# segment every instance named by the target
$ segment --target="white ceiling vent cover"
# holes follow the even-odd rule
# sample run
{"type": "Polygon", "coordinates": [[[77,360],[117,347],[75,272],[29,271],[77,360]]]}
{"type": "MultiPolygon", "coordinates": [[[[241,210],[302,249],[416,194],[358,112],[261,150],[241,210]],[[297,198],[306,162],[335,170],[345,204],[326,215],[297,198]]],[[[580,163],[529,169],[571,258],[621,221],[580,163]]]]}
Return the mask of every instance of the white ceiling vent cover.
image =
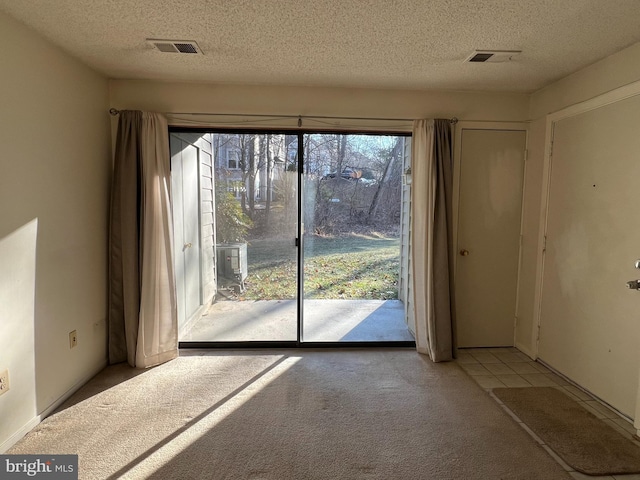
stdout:
{"type": "Polygon", "coordinates": [[[523,52],[520,50],[475,50],[470,56],[465,59],[465,62],[476,63],[502,63],[511,61],[515,57],[523,52]]]}
{"type": "Polygon", "coordinates": [[[200,54],[204,54],[195,41],[187,40],[174,40],[152,39],[147,39],[147,42],[159,50],[164,53],[200,54]]]}

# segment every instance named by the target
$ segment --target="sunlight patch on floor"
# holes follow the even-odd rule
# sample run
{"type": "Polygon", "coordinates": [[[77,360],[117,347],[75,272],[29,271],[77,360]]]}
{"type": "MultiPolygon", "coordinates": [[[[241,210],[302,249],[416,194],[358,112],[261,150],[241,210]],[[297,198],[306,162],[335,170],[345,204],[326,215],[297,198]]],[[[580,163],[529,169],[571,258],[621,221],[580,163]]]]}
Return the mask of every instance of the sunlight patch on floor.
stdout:
{"type": "Polygon", "coordinates": [[[248,383],[235,394],[221,405],[206,414],[164,445],[159,448],[128,470],[124,476],[131,478],[148,478],[171,462],[173,458],[180,454],[230,416],[239,410],[267,386],[295,365],[302,358],[297,356],[282,355],[277,357],[272,366],[266,368],[266,373],[255,375],[254,380],[248,383]]]}

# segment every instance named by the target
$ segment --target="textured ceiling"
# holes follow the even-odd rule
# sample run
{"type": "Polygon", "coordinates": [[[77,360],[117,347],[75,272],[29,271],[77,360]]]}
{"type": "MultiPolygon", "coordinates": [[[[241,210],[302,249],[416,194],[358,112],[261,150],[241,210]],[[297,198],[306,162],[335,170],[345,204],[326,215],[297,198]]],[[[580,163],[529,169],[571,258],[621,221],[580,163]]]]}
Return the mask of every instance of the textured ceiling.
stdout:
{"type": "Polygon", "coordinates": [[[224,83],[531,92],[640,40],[640,0],[236,0],[0,0],[0,9],[25,23],[79,59],[112,78],[172,80],[224,83]],[[146,43],[145,38],[164,38],[197,41],[205,55],[162,54],[146,43]],[[475,49],[518,49],[524,51],[517,59],[501,64],[471,64],[462,62],[475,49]]]}

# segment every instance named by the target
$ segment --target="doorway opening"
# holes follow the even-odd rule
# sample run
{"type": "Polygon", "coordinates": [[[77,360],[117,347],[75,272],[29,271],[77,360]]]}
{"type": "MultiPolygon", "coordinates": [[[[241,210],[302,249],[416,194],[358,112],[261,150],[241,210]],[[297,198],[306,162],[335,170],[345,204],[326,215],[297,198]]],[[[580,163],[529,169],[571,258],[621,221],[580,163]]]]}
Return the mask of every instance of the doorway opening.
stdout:
{"type": "Polygon", "coordinates": [[[271,131],[202,131],[171,129],[173,207],[180,342],[181,347],[222,346],[289,346],[414,345],[413,337],[407,326],[408,217],[408,182],[404,181],[404,171],[410,164],[410,136],[401,135],[271,131]]]}

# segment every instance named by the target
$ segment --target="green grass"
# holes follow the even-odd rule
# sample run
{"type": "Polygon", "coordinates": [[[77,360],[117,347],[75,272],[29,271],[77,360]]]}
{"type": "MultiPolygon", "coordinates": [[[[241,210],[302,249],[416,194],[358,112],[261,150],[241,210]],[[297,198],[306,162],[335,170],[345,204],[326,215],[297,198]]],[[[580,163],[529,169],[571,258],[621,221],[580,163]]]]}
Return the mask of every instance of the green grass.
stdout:
{"type": "MultiPolygon", "coordinates": [[[[398,299],[399,239],[380,236],[351,235],[343,237],[330,238],[313,236],[305,238],[304,289],[306,298],[323,299],[398,299]]],[[[247,289],[239,298],[245,300],[292,299],[296,297],[296,251],[292,241],[255,240],[250,242],[248,250],[249,275],[245,284],[247,289]]]]}

